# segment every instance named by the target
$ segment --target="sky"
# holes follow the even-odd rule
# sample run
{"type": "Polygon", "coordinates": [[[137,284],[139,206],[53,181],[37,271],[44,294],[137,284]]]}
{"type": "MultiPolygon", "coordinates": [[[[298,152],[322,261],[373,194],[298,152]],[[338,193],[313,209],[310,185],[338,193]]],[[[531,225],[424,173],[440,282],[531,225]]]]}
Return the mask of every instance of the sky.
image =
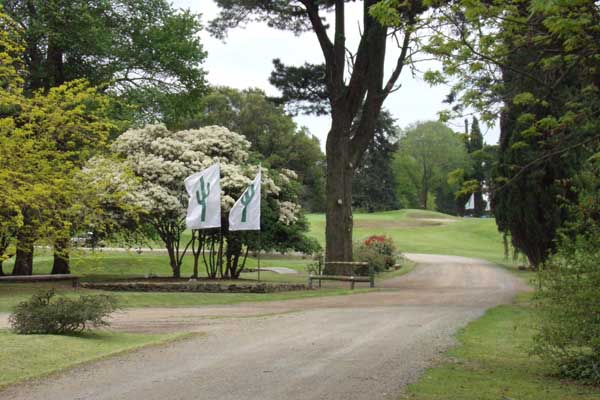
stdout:
{"type": "MultiPolygon", "coordinates": [[[[217,86],[228,86],[240,89],[255,87],[264,90],[268,95],[277,96],[279,91],[268,82],[273,58],[280,58],[285,65],[300,65],[306,62],[323,63],[322,54],[315,35],[311,32],[296,36],[289,32],[272,29],[261,23],[252,23],[243,28],[238,28],[230,31],[225,41],[215,39],[206,31],[201,32],[201,41],[208,55],[203,67],[208,73],[207,77],[209,84],[217,86]]],[[[448,106],[442,102],[449,90],[446,86],[431,87],[421,79],[419,74],[413,74],[405,67],[399,80],[401,88],[390,95],[384,104],[385,108],[390,111],[399,127],[405,128],[416,122],[437,119],[437,113],[448,106]]],[[[348,3],[346,14],[346,27],[355,27],[347,32],[347,47],[355,50],[359,39],[359,32],[358,28],[362,13],[362,2],[348,3]]],[[[201,14],[204,25],[218,14],[218,8],[212,0],[174,0],[173,5],[178,8],[188,9],[201,14]]],[[[307,127],[320,141],[323,149],[330,122],[330,117],[298,116],[294,118],[299,125],[307,127]]],[[[394,43],[389,42],[386,60],[386,71],[388,76],[392,69],[398,52],[394,43]]],[[[498,141],[499,132],[497,127],[489,129],[482,126],[485,142],[493,144],[498,141]]],[[[461,119],[448,123],[452,129],[463,132],[464,126],[461,119]]],[[[424,70],[436,65],[424,63],[419,65],[419,69],[424,70]]]]}

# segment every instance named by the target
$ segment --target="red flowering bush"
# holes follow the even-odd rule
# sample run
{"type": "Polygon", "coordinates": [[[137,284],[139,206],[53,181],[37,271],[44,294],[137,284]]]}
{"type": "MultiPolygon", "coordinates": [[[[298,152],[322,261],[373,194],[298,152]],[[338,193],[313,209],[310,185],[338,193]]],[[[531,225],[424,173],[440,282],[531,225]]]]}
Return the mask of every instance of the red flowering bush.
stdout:
{"type": "Polygon", "coordinates": [[[354,248],[355,259],[358,261],[370,263],[367,268],[360,268],[355,271],[357,274],[364,275],[368,275],[371,268],[376,272],[381,272],[391,268],[395,265],[397,250],[393,241],[390,237],[381,235],[382,236],[374,235],[356,244],[354,248]]]}

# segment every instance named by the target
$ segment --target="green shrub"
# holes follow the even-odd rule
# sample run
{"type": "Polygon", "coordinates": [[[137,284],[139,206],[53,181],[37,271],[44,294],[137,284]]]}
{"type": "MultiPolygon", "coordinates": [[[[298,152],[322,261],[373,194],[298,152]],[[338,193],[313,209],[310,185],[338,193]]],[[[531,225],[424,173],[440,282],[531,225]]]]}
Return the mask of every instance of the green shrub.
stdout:
{"type": "Polygon", "coordinates": [[[94,295],[80,296],[77,300],[64,297],[55,297],[54,289],[35,294],[28,300],[17,305],[9,318],[9,323],[15,332],[21,334],[64,334],[80,332],[91,326],[105,326],[109,324],[105,318],[117,308],[116,300],[113,296],[101,295],[94,295]]]}
{"type": "Polygon", "coordinates": [[[354,249],[355,260],[369,263],[368,267],[355,268],[355,273],[362,275],[368,275],[371,268],[376,273],[382,272],[391,268],[395,265],[397,256],[397,249],[391,238],[386,236],[371,236],[361,242],[355,244],[354,249]]]}
{"type": "Polygon", "coordinates": [[[536,303],[539,313],[538,333],[535,337],[535,353],[553,363],[562,375],[571,379],[582,379],[600,385],[600,229],[597,228],[573,239],[563,239],[560,243],[556,255],[551,258],[545,270],[539,273],[539,287],[536,297],[536,303]]]}
{"type": "Polygon", "coordinates": [[[312,258],[313,262],[309,263],[306,267],[306,270],[309,275],[322,275],[323,273],[324,268],[324,264],[323,260],[324,256],[322,252],[318,252],[314,254],[313,254],[312,258]]]}

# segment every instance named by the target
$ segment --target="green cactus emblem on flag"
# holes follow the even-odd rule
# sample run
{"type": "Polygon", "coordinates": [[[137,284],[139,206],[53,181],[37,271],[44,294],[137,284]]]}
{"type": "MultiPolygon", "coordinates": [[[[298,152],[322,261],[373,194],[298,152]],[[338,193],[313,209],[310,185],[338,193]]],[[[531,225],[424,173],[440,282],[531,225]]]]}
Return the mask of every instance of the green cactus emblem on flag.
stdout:
{"type": "Polygon", "coordinates": [[[237,200],[229,212],[228,223],[229,221],[228,231],[250,230],[260,230],[260,216],[261,212],[260,208],[261,198],[261,171],[260,168],[255,178],[237,200]]]}
{"type": "Polygon", "coordinates": [[[248,206],[251,202],[255,194],[255,188],[254,184],[251,184],[245,192],[242,197],[241,200],[242,205],[244,206],[242,211],[241,222],[244,223],[247,221],[247,208],[248,206]]]}
{"type": "Polygon", "coordinates": [[[210,193],[210,183],[206,183],[206,186],[204,181],[204,177],[201,177],[200,180],[198,189],[196,191],[196,197],[198,204],[202,206],[201,216],[200,218],[201,222],[205,222],[206,216],[206,201],[210,193]]]}
{"type": "Polygon", "coordinates": [[[217,163],[206,168],[187,177],[184,181],[184,185],[189,198],[186,216],[186,227],[190,229],[203,229],[216,228],[221,226],[221,219],[220,198],[221,194],[220,177],[220,165],[217,163]]]}

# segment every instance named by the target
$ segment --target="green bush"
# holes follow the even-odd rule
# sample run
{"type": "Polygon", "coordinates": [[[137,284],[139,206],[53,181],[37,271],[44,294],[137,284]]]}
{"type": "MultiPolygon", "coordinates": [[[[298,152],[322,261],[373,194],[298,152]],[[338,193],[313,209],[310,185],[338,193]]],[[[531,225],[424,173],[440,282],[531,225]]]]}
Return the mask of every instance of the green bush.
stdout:
{"type": "Polygon", "coordinates": [[[21,334],[64,334],[81,332],[90,326],[105,326],[109,324],[105,318],[117,308],[116,300],[113,296],[101,295],[94,295],[80,296],[77,300],[64,297],[55,297],[54,289],[35,294],[28,300],[17,305],[9,318],[9,323],[15,332],[21,334]]]}
{"type": "Polygon", "coordinates": [[[561,374],[567,378],[586,380],[600,385],[600,229],[597,228],[573,239],[562,239],[556,255],[551,258],[546,268],[539,275],[539,287],[536,298],[536,303],[539,313],[538,333],[535,337],[535,353],[553,363],[561,374]]]}
{"type": "Polygon", "coordinates": [[[368,275],[371,268],[376,273],[382,272],[391,268],[395,265],[397,249],[391,238],[386,236],[371,236],[361,242],[355,244],[354,249],[355,260],[369,263],[368,267],[355,268],[355,273],[362,275],[368,275]]]}
{"type": "Polygon", "coordinates": [[[324,257],[323,252],[318,252],[314,254],[313,253],[312,259],[313,261],[306,266],[306,270],[309,275],[321,275],[323,274],[324,266],[324,257]]]}

